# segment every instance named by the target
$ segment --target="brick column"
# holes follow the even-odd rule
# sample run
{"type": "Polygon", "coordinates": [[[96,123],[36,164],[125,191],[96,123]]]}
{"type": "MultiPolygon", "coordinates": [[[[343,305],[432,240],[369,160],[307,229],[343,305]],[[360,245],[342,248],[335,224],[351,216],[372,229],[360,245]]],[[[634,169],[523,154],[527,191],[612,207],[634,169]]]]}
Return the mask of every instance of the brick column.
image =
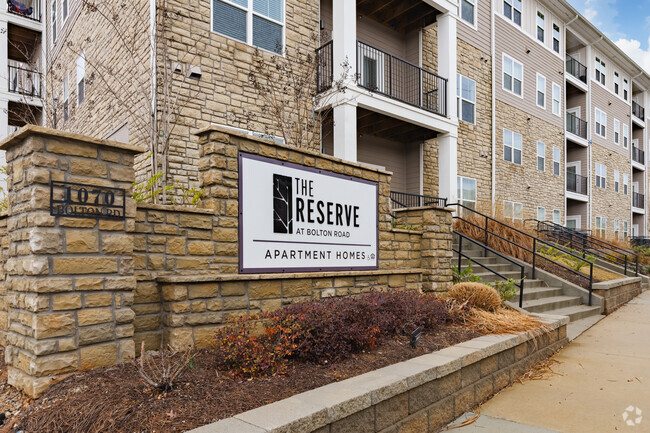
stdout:
{"type": "Polygon", "coordinates": [[[452,209],[429,208],[424,210],[423,215],[423,232],[421,246],[421,267],[429,271],[423,275],[423,291],[448,292],[452,286],[452,272],[451,267],[452,257],[452,209]]]}
{"type": "Polygon", "coordinates": [[[131,198],[131,186],[134,180],[133,157],[143,150],[133,146],[90,138],[30,125],[1,145],[0,149],[7,151],[9,203],[7,226],[9,239],[5,286],[8,321],[6,360],[8,367],[8,382],[32,396],[37,396],[53,383],[73,371],[112,365],[128,360],[134,355],[132,302],[135,286],[133,250],[133,233],[135,225],[135,204],[131,198]],[[51,180],[126,189],[126,218],[117,220],[50,216],[50,184],[51,180]]]}

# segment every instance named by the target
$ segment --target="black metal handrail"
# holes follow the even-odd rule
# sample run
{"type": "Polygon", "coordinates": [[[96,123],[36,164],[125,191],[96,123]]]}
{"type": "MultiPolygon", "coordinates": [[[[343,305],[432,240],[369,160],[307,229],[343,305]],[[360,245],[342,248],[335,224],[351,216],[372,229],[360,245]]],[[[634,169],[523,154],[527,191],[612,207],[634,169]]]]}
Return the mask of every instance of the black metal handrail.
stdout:
{"type": "MultiPolygon", "coordinates": [[[[589,294],[588,299],[589,306],[592,306],[593,278],[593,262],[590,261],[572,252],[562,248],[558,248],[557,244],[551,243],[533,236],[528,233],[472,209],[459,203],[448,205],[451,206],[456,206],[472,213],[476,215],[476,217],[484,219],[484,225],[482,226],[462,217],[458,211],[453,218],[456,220],[460,220],[480,230],[484,237],[483,245],[489,247],[490,238],[498,238],[508,243],[522,253],[520,259],[524,261],[529,261],[532,267],[532,279],[535,279],[537,265],[537,261],[541,259],[551,263],[576,276],[585,280],[589,294]],[[582,273],[550,258],[538,252],[538,247],[543,245],[561,250],[564,255],[572,257],[589,264],[590,271],[588,275],[582,273]],[[492,223],[517,233],[529,242],[532,243],[532,247],[525,246],[498,234],[490,229],[490,223],[492,223]]],[[[553,273],[553,270],[547,270],[553,273]]]]}
{"type": "Polygon", "coordinates": [[[634,101],[632,101],[632,111],[635,116],[640,119],[644,121],[645,121],[645,109],[641,105],[634,101]]]}
{"type": "Polygon", "coordinates": [[[633,247],[637,247],[642,246],[646,247],[650,246],[650,236],[633,236],[631,237],[630,238],[630,242],[633,247]]]}
{"type": "Polygon", "coordinates": [[[16,0],[8,0],[7,11],[9,13],[23,17],[27,19],[39,22],[41,21],[40,4],[40,0],[33,1],[24,3],[16,0]],[[30,3],[31,5],[25,3],[30,3]]]}
{"type": "MultiPolygon", "coordinates": [[[[460,272],[462,265],[462,258],[472,261],[470,257],[462,253],[463,239],[475,244],[497,256],[520,268],[520,276],[519,283],[515,285],[519,288],[520,293],[519,300],[519,307],[523,309],[523,296],[525,273],[525,267],[521,264],[501,253],[461,233],[454,230],[453,234],[459,236],[459,246],[457,250],[452,247],[452,251],[458,253],[458,269],[460,272]]],[[[485,264],[478,262],[474,262],[482,268],[507,281],[509,279],[502,274],[485,264]]]]}
{"type": "Polygon", "coordinates": [[[638,163],[643,164],[645,163],[645,159],[644,150],[641,149],[635,146],[632,146],[632,157],[634,161],[638,163]]]}
{"type": "Polygon", "coordinates": [[[580,175],[576,173],[566,172],[566,189],[567,191],[583,195],[588,195],[588,177],[580,175]]]}
{"type": "Polygon", "coordinates": [[[589,255],[601,260],[624,267],[624,275],[627,275],[628,268],[633,270],[636,277],[638,274],[638,254],[630,250],[625,249],[596,237],[591,236],[588,232],[582,231],[577,231],[552,222],[534,220],[537,226],[536,230],[539,236],[575,251],[578,251],[583,257],[589,255]]]}
{"type": "Polygon", "coordinates": [[[22,94],[23,95],[34,97],[41,97],[41,76],[40,72],[27,69],[9,64],[8,69],[9,74],[8,87],[9,92],[22,94]]]}
{"type": "Polygon", "coordinates": [[[566,112],[566,127],[567,131],[575,135],[585,139],[587,138],[588,123],[578,117],[572,113],[566,112]]]}
{"type": "Polygon", "coordinates": [[[447,113],[447,79],[436,74],[386,52],[360,41],[357,41],[357,74],[359,86],[400,101],[446,117],[447,113]]]}
{"type": "Polygon", "coordinates": [[[645,198],[644,194],[633,192],[632,197],[632,206],[636,208],[643,209],[644,209],[644,202],[645,198]]]}
{"type": "Polygon", "coordinates": [[[331,40],[316,50],[317,64],[317,68],[316,72],[317,76],[317,92],[319,93],[329,89],[332,87],[333,79],[333,41],[331,40]]]}
{"type": "Polygon", "coordinates": [[[571,56],[567,54],[566,59],[566,68],[567,72],[586,84],[587,82],[587,67],[571,56]]]}
{"type": "Polygon", "coordinates": [[[394,209],[399,209],[430,206],[445,207],[447,206],[447,199],[438,197],[422,195],[391,191],[390,196],[393,211],[394,209]]]}

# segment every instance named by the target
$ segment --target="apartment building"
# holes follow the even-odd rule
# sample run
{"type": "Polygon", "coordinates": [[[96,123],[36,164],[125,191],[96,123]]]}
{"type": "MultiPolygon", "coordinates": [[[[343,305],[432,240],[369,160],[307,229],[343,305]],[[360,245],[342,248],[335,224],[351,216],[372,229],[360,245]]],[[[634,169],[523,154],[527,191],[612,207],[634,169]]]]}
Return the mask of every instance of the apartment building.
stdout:
{"type": "MultiPolygon", "coordinates": [[[[222,0],[189,2],[131,1],[128,14],[118,15],[141,36],[133,38],[135,50],[126,52],[92,8],[81,8],[82,0],[48,0],[48,27],[58,22],[58,40],[48,33],[48,68],[57,72],[48,76],[49,99],[66,102],[64,114],[59,101],[57,128],[132,142],[143,140],[134,126],[132,112],[121,107],[117,94],[133,92],[128,78],[135,74],[153,78],[138,82],[155,96],[162,90],[151,85],[161,62],[147,43],[157,22],[156,8],[168,10],[168,60],[178,66],[177,73],[196,73],[185,85],[193,100],[178,119],[169,156],[169,171],[172,181],[194,186],[198,181],[196,171],[199,149],[192,130],[213,123],[274,135],[274,126],[248,80],[256,48],[269,63],[284,48],[317,51],[320,62],[316,92],[333,95],[315,109],[329,112],[323,125],[321,142],[312,145],[324,153],[393,171],[393,191],[417,195],[440,196],[516,220],[542,219],[618,237],[647,234],[645,149],[647,145],[645,107],[649,102],[650,76],[565,1],[527,0],[356,0],[222,0]],[[115,77],[100,80],[93,64],[112,62],[115,77]],[[347,72],[354,76],[344,93],[332,88],[332,82],[347,72]],[[133,71],[120,59],[135,52],[141,57],[142,70],[133,71]],[[61,21],[64,3],[70,10],[70,19],[61,21]]],[[[151,100],[137,99],[144,111],[151,100]]]]}

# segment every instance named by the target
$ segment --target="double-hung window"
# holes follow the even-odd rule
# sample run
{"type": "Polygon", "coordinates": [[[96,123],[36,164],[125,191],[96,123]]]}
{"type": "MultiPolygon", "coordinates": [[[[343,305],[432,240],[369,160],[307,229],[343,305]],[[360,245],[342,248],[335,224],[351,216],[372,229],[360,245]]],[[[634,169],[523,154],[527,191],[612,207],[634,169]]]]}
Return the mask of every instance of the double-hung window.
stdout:
{"type": "Polygon", "coordinates": [[[560,174],[561,158],[561,149],[558,147],[553,147],[553,174],[557,176],[561,175],[560,174]]]}
{"type": "Polygon", "coordinates": [[[476,24],[476,0],[461,0],[461,18],[468,23],[473,26],[476,24]]]}
{"type": "Polygon", "coordinates": [[[596,216],[595,220],[597,233],[600,237],[604,237],[606,233],[607,223],[607,218],[603,217],[596,216]]]}
{"type": "Polygon", "coordinates": [[[620,122],[618,119],[614,119],[614,141],[616,144],[620,144],[620,122]]]}
{"type": "Polygon", "coordinates": [[[600,60],[600,58],[596,56],[595,61],[595,75],[596,81],[600,82],[603,86],[606,85],[606,65],[604,61],[600,60]]]}
{"type": "Polygon", "coordinates": [[[561,212],[559,209],[555,209],[554,211],[553,209],[553,223],[558,225],[561,224],[561,212]]]}
{"type": "Polygon", "coordinates": [[[595,112],[596,135],[606,138],[606,134],[607,114],[597,108],[596,107],[595,112]]]}
{"type": "Polygon", "coordinates": [[[616,170],[614,172],[614,190],[617,194],[619,191],[619,172],[620,171],[616,170]]]}
{"type": "Polygon", "coordinates": [[[614,235],[617,240],[619,237],[620,227],[620,223],[618,219],[615,219],[614,222],[614,235]]]}
{"type": "Polygon", "coordinates": [[[68,0],[62,0],[62,16],[63,22],[65,22],[68,16],[68,0]]]}
{"type": "Polygon", "coordinates": [[[561,88],[558,84],[554,83],[552,85],[552,111],[554,115],[561,116],[561,88]]]}
{"type": "Polygon", "coordinates": [[[509,220],[523,220],[523,207],[522,203],[508,201],[504,201],[503,204],[504,217],[509,220]]]}
{"type": "Polygon", "coordinates": [[[628,175],[627,173],[623,173],[623,191],[626,196],[628,193],[629,180],[628,175]]]}
{"type": "Polygon", "coordinates": [[[504,54],[503,61],[503,88],[508,91],[522,97],[523,71],[523,65],[510,57],[504,54]]]}
{"type": "Polygon", "coordinates": [[[538,141],[537,144],[537,167],[538,171],[545,171],[545,144],[542,142],[538,141]]]}
{"type": "Polygon", "coordinates": [[[506,129],[504,129],[504,160],[510,162],[520,165],[522,164],[522,135],[506,129]]]}
{"type": "Polygon", "coordinates": [[[619,93],[619,83],[620,79],[619,74],[618,72],[614,72],[614,93],[618,95],[619,93]]]}
{"type": "Polygon", "coordinates": [[[69,116],[69,75],[66,75],[63,81],[63,120],[64,124],[68,120],[69,116]]]}
{"type": "Polygon", "coordinates": [[[537,76],[537,100],[536,102],[538,107],[545,108],[545,103],[546,83],[546,78],[538,73],[537,76]]]}
{"type": "Polygon", "coordinates": [[[458,111],[460,120],[474,124],[475,122],[476,89],[476,82],[457,73],[457,91],[458,111]]]}
{"type": "Polygon", "coordinates": [[[513,21],[517,25],[521,26],[522,9],[522,0],[504,0],[503,7],[503,12],[505,17],[513,21]]]}
{"type": "Polygon", "coordinates": [[[623,99],[627,101],[628,99],[629,84],[627,79],[623,79],[623,99]]]}
{"type": "Polygon", "coordinates": [[[212,18],[212,27],[213,31],[263,49],[280,54],[284,51],[284,0],[213,0],[212,18]]]}
{"type": "Polygon", "coordinates": [[[596,186],[600,188],[605,189],[606,187],[606,179],[607,175],[606,173],[607,169],[606,166],[598,163],[595,164],[596,168],[596,186]]]}
{"type": "Polygon", "coordinates": [[[545,17],[543,13],[539,11],[537,11],[537,38],[540,42],[544,43],[545,37],[544,32],[545,34],[545,17]]]}
{"type": "Polygon", "coordinates": [[[539,207],[538,205],[537,210],[537,220],[540,221],[545,221],[546,219],[545,208],[543,207],[539,207]]]}
{"type": "Polygon", "coordinates": [[[553,23],[553,50],[557,53],[561,52],[560,51],[560,28],[557,24],[553,23]]]}
{"type": "Polygon", "coordinates": [[[56,42],[57,38],[57,0],[53,0],[52,2],[51,13],[52,35],[52,41],[53,45],[56,42]]]}
{"type": "Polygon", "coordinates": [[[629,125],[627,124],[623,124],[623,146],[624,148],[628,148],[629,136],[629,125]]]}
{"type": "Polygon", "coordinates": [[[77,105],[80,106],[83,102],[85,98],[85,55],[83,51],[82,51],[80,56],[77,59],[76,65],[77,83],[77,105]]]}
{"type": "Polygon", "coordinates": [[[623,237],[626,238],[628,237],[628,221],[623,221],[623,237]]]}
{"type": "Polygon", "coordinates": [[[458,176],[457,179],[457,194],[459,202],[463,205],[471,209],[476,209],[477,193],[477,184],[476,179],[469,178],[458,176]]]}

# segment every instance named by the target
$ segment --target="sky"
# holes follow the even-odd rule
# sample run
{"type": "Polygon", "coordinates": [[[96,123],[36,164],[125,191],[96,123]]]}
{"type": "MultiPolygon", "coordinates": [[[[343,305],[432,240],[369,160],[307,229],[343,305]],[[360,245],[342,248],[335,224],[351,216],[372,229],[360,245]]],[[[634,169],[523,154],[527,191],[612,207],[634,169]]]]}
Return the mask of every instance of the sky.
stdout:
{"type": "Polygon", "coordinates": [[[650,0],[568,0],[570,4],[582,14],[629,56],[650,74],[650,0]]]}

